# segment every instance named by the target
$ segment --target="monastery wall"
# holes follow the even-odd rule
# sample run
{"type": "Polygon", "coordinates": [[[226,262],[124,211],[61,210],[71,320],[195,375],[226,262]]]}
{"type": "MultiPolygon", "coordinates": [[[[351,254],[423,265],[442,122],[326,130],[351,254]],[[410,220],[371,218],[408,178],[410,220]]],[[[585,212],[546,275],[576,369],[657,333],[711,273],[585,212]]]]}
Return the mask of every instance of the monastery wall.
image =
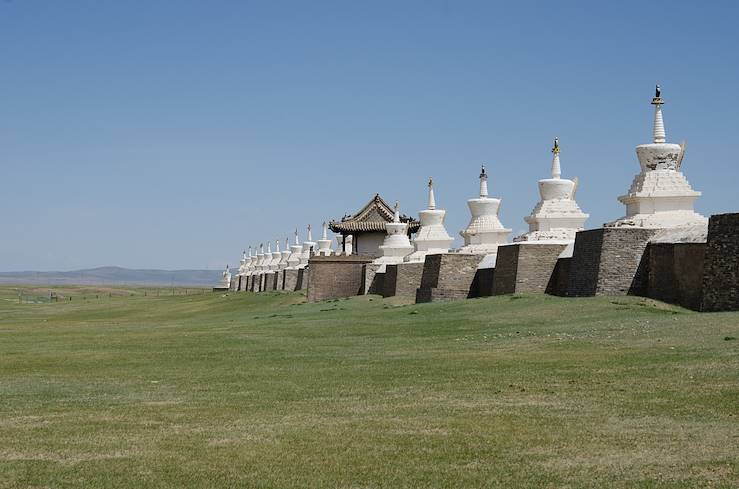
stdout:
{"type": "Polygon", "coordinates": [[[548,288],[560,254],[566,248],[566,244],[534,243],[517,243],[499,247],[496,262],[496,269],[493,285],[493,295],[509,294],[527,292],[535,292],[544,293],[548,288]]]}
{"type": "Polygon", "coordinates": [[[470,297],[487,297],[493,295],[493,287],[495,268],[482,268],[476,270],[470,292],[470,297]]]}
{"type": "Polygon", "coordinates": [[[550,295],[563,296],[563,297],[567,295],[567,291],[571,266],[572,257],[564,257],[562,258],[558,258],[549,283],[545,292],[550,295]]]}
{"type": "Polygon", "coordinates": [[[362,292],[364,294],[371,294],[382,295],[383,291],[384,273],[377,273],[377,270],[383,265],[372,263],[368,263],[364,266],[363,273],[363,278],[364,284],[362,292]]]}
{"type": "Polygon", "coordinates": [[[711,215],[708,226],[708,232],[702,289],[703,293],[701,311],[718,311],[739,310],[739,213],[711,215]]]}
{"type": "Polygon", "coordinates": [[[677,304],[690,309],[699,310],[701,306],[702,284],[704,273],[705,243],[650,243],[648,250],[648,281],[646,295],[651,298],[670,303],[677,304]]]}
{"type": "Polygon", "coordinates": [[[648,276],[647,270],[648,260],[644,253],[649,239],[657,233],[658,229],[619,227],[610,228],[606,227],[577,232],[576,236],[573,255],[570,267],[567,295],[575,297],[602,295],[646,295],[648,276]]]}
{"type": "Polygon", "coordinates": [[[416,303],[433,301],[435,299],[461,299],[469,297],[478,266],[485,255],[455,253],[435,254],[426,256],[420,283],[416,296],[416,303]]]}
{"type": "Polygon", "coordinates": [[[383,297],[390,297],[396,296],[401,297],[415,299],[416,295],[416,291],[420,286],[424,266],[424,262],[412,262],[414,263],[387,264],[383,286],[383,297]]]}
{"type": "Polygon", "coordinates": [[[350,255],[348,256],[314,256],[310,258],[308,269],[307,297],[309,302],[313,302],[337,298],[354,296],[362,294],[364,289],[364,265],[372,261],[372,258],[359,255],[350,255]]]}

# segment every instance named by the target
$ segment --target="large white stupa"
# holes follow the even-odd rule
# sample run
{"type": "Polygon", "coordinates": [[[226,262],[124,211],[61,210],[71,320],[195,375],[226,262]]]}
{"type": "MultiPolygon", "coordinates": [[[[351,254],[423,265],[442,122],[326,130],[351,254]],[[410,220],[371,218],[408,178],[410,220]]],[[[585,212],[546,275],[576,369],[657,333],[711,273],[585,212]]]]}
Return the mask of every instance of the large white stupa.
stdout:
{"type": "Polygon", "coordinates": [[[608,227],[626,226],[630,227],[661,228],[696,225],[707,225],[707,219],[693,210],[694,202],[702,193],[692,189],[686,178],[680,170],[685,152],[685,144],[667,143],[662,113],[663,102],[659,85],[657,85],[655,96],[651,102],[655,107],[655,113],[653,133],[653,143],[638,145],[636,150],[642,171],[636,175],[627,194],[621,196],[617,199],[626,206],[626,216],[604,225],[608,227]]]}
{"type": "Polygon", "coordinates": [[[513,240],[515,242],[559,241],[568,243],[574,241],[576,232],[582,230],[585,222],[589,216],[580,209],[575,199],[578,182],[577,177],[573,180],[561,178],[561,172],[559,138],[555,138],[552,151],[553,155],[551,170],[551,178],[541,179],[538,183],[540,199],[529,216],[523,218],[529,226],[529,231],[513,240]]]}
{"type": "Polygon", "coordinates": [[[419,212],[420,226],[413,241],[414,252],[405,257],[403,261],[410,262],[424,262],[426,255],[435,254],[448,253],[450,247],[453,242],[453,238],[448,233],[444,226],[444,222],[446,211],[442,209],[436,209],[433,187],[433,180],[429,179],[428,185],[429,191],[429,197],[428,208],[419,212]]]}
{"type": "Polygon", "coordinates": [[[411,243],[408,234],[408,223],[400,222],[399,203],[396,202],[394,211],[393,221],[385,224],[386,230],[386,236],[383,243],[379,248],[381,256],[373,261],[374,263],[383,265],[376,271],[383,274],[385,270],[385,265],[402,263],[404,258],[414,251],[414,247],[411,243]]]}
{"type": "Polygon", "coordinates": [[[331,256],[332,252],[331,248],[332,240],[327,238],[328,226],[326,220],[323,223],[322,238],[317,241],[318,245],[318,249],[317,254],[323,256],[331,256]]]}
{"type": "Polygon", "coordinates": [[[464,246],[459,250],[463,253],[488,254],[495,253],[499,245],[505,243],[511,230],[504,227],[500,221],[498,216],[501,199],[488,197],[488,176],[483,165],[480,174],[480,190],[478,198],[469,199],[467,203],[471,213],[471,219],[466,229],[459,233],[464,239],[464,246]]]}
{"type": "Polygon", "coordinates": [[[293,270],[298,268],[300,264],[300,257],[302,254],[302,246],[299,241],[298,231],[296,228],[294,235],[294,244],[290,246],[290,254],[288,260],[288,265],[287,269],[293,270]]]}

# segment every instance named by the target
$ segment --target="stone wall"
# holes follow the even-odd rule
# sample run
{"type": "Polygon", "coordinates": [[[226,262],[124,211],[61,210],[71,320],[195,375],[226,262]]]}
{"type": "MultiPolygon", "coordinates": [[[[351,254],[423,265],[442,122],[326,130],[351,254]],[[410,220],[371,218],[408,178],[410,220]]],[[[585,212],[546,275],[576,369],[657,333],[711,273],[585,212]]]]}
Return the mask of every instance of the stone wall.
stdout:
{"type": "Polygon", "coordinates": [[[494,268],[484,268],[480,269],[477,269],[473,281],[470,292],[470,297],[487,297],[493,295],[494,274],[495,270],[494,268]]]}
{"type": "Polygon", "coordinates": [[[364,265],[371,262],[372,258],[359,255],[351,255],[349,256],[314,256],[309,260],[307,293],[308,301],[312,302],[343,297],[357,296],[364,291],[364,265]]]}
{"type": "Polygon", "coordinates": [[[704,275],[702,283],[702,300],[701,311],[718,311],[739,310],[739,213],[712,215],[709,220],[704,271],[704,275]]]}
{"type": "Polygon", "coordinates": [[[566,247],[566,244],[546,243],[516,243],[500,246],[498,250],[493,285],[493,295],[497,295],[528,292],[542,293],[546,292],[552,278],[559,256],[566,247]]]}
{"type": "Polygon", "coordinates": [[[284,269],[283,272],[283,281],[284,283],[283,290],[288,291],[293,291],[297,290],[299,270],[295,269],[284,269]]]}
{"type": "Polygon", "coordinates": [[[651,298],[697,310],[701,308],[702,284],[704,273],[705,243],[650,243],[647,250],[649,258],[647,296],[651,298]]]}
{"type": "Polygon", "coordinates": [[[377,273],[377,271],[382,265],[371,263],[367,263],[364,268],[364,286],[362,292],[364,294],[375,294],[382,295],[383,289],[384,273],[377,273]]]}
{"type": "Polygon", "coordinates": [[[435,300],[446,300],[461,299],[470,297],[473,283],[476,273],[477,267],[484,257],[483,255],[456,253],[426,255],[420,284],[416,296],[416,302],[429,302],[435,300]]]}
{"type": "Polygon", "coordinates": [[[415,300],[416,292],[420,285],[424,267],[424,263],[420,262],[404,263],[393,265],[387,265],[383,285],[383,297],[389,297],[396,296],[415,300]]]}
{"type": "Polygon", "coordinates": [[[656,229],[622,227],[620,228],[601,228],[577,232],[570,269],[567,295],[572,297],[600,295],[646,295],[648,278],[648,256],[644,253],[649,239],[660,230],[656,229]]]}
{"type": "Polygon", "coordinates": [[[545,292],[550,295],[563,296],[567,296],[567,291],[572,257],[564,257],[562,258],[558,258],[553,273],[552,271],[552,276],[545,292]]]}

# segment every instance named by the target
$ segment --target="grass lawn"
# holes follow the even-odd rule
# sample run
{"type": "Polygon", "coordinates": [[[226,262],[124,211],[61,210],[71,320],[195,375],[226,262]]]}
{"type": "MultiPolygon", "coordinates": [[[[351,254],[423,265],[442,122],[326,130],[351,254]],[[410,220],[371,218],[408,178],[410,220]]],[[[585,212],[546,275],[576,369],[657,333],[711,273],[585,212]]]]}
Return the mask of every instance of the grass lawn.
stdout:
{"type": "Polygon", "coordinates": [[[300,294],[230,294],[162,295],[131,289],[87,289],[56,288],[62,296],[73,295],[73,301],[19,304],[17,290],[4,286],[0,290],[0,488],[147,488],[170,487],[341,488],[582,488],[738,488],[739,479],[739,313],[700,314],[640,298],[565,299],[546,296],[509,296],[448,303],[405,305],[371,296],[307,305],[300,294]]]}

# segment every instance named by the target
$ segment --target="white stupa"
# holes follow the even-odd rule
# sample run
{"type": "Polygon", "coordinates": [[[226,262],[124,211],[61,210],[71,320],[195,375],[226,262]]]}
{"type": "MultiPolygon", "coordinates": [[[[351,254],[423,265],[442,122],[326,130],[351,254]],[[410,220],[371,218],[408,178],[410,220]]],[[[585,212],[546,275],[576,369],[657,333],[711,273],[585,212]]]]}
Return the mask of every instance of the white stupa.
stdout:
{"type": "Polygon", "coordinates": [[[246,265],[245,270],[245,274],[246,276],[250,276],[253,274],[254,270],[254,266],[256,261],[256,257],[252,253],[252,248],[250,245],[248,248],[248,253],[246,265]]]}
{"type": "Polygon", "coordinates": [[[298,232],[296,228],[294,236],[294,244],[290,246],[290,255],[288,259],[288,267],[286,268],[293,270],[298,268],[300,264],[300,258],[302,254],[302,246],[299,241],[298,232]]]}
{"type": "Polygon", "coordinates": [[[246,266],[247,258],[246,251],[245,249],[242,253],[242,257],[240,261],[240,263],[238,275],[240,276],[244,276],[246,271],[246,266]]]}
{"type": "Polygon", "coordinates": [[[221,287],[226,288],[230,288],[231,282],[231,278],[232,278],[229,267],[227,264],[226,267],[222,275],[221,283],[221,287]]]}
{"type": "Polygon", "coordinates": [[[285,250],[281,252],[281,256],[278,268],[278,270],[284,270],[288,265],[288,260],[291,253],[290,248],[289,242],[289,238],[286,238],[285,243],[285,250]]]}
{"type": "Polygon", "coordinates": [[[280,249],[279,240],[276,240],[276,251],[272,252],[272,261],[270,262],[270,266],[269,271],[279,271],[279,264],[281,260],[282,255],[280,249]]]}
{"type": "Polygon", "coordinates": [[[262,271],[266,273],[270,270],[271,265],[272,261],[272,257],[271,242],[268,241],[267,245],[267,249],[264,253],[264,260],[262,263],[262,271]]]}
{"type": "Polygon", "coordinates": [[[327,222],[324,221],[323,224],[322,235],[322,239],[317,241],[318,245],[318,250],[317,254],[323,256],[331,256],[332,252],[331,248],[332,240],[327,238],[328,228],[327,222]]]}
{"type": "Polygon", "coordinates": [[[500,221],[498,216],[501,199],[488,197],[488,177],[483,165],[479,176],[480,182],[480,190],[479,197],[470,199],[467,202],[472,217],[466,229],[459,233],[464,239],[464,245],[459,251],[463,253],[486,254],[495,254],[499,245],[505,243],[511,230],[504,227],[500,221]]]}
{"type": "Polygon", "coordinates": [[[374,263],[383,265],[377,271],[377,273],[384,273],[386,264],[395,264],[402,263],[404,258],[414,251],[414,247],[411,243],[408,234],[408,224],[400,221],[399,204],[396,201],[393,221],[385,225],[387,234],[382,245],[379,248],[382,256],[374,260],[374,263]]]}
{"type": "Polygon", "coordinates": [[[421,262],[425,260],[426,255],[446,253],[453,242],[453,238],[448,233],[444,226],[445,215],[446,211],[442,209],[436,209],[434,192],[432,179],[429,179],[428,185],[429,191],[429,197],[428,208],[419,212],[420,226],[413,241],[415,251],[404,258],[405,262],[421,262]]]}
{"type": "Polygon", "coordinates": [[[312,233],[311,226],[310,223],[307,227],[307,240],[303,242],[303,247],[302,252],[300,256],[300,263],[299,268],[303,268],[307,267],[311,254],[315,249],[316,243],[312,241],[312,233]]]}
{"type": "Polygon", "coordinates": [[[263,272],[263,265],[265,257],[264,252],[264,247],[263,243],[260,243],[258,251],[256,255],[257,256],[257,260],[255,264],[255,273],[258,274],[263,272]]]}
{"type": "Polygon", "coordinates": [[[693,210],[694,202],[702,193],[693,190],[685,177],[680,170],[685,152],[685,143],[680,145],[666,142],[666,135],[661,108],[664,103],[659,85],[657,85],[655,96],[651,102],[655,107],[655,113],[653,133],[653,143],[638,145],[636,150],[642,171],[636,175],[627,194],[617,198],[626,206],[626,216],[605,225],[609,227],[626,226],[630,227],[663,228],[697,225],[707,225],[707,219],[693,210]]]}
{"type": "Polygon", "coordinates": [[[556,137],[552,151],[553,157],[551,171],[551,178],[539,180],[538,185],[541,200],[537,204],[530,215],[524,218],[525,222],[529,225],[529,232],[515,238],[513,242],[537,242],[542,241],[571,243],[575,238],[575,234],[582,229],[589,215],[582,212],[575,199],[578,182],[577,178],[570,180],[561,178],[560,152],[559,141],[556,137]]]}

